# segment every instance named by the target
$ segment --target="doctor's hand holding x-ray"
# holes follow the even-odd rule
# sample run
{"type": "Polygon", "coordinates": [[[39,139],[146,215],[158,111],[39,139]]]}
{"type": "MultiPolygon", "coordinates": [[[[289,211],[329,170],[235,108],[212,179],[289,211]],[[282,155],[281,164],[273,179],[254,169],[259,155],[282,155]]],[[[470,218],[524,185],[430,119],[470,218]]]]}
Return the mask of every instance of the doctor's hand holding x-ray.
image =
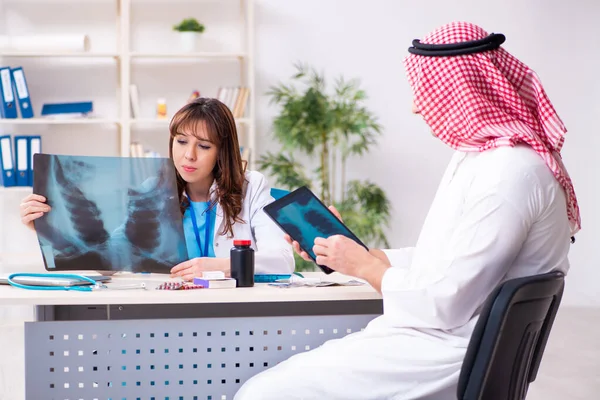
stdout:
{"type": "MultiPolygon", "coordinates": [[[[341,235],[335,235],[328,238],[316,238],[313,250],[317,257],[316,262],[319,265],[324,265],[340,273],[366,280],[370,285],[378,291],[381,291],[381,280],[386,270],[391,266],[388,258],[381,250],[375,249],[371,249],[368,251],[363,247],[351,239],[341,235]]],[[[294,251],[307,261],[313,261],[306,252],[301,249],[299,243],[292,240],[289,235],[285,235],[285,238],[288,243],[292,244],[294,251]]],[[[341,221],[343,221],[341,215],[333,205],[328,208],[341,221]]]]}
{"type": "Polygon", "coordinates": [[[46,198],[43,196],[35,194],[31,194],[24,198],[20,205],[20,215],[22,223],[30,229],[35,230],[34,223],[33,221],[43,216],[43,215],[51,210],[51,208],[46,202],[46,198]]]}

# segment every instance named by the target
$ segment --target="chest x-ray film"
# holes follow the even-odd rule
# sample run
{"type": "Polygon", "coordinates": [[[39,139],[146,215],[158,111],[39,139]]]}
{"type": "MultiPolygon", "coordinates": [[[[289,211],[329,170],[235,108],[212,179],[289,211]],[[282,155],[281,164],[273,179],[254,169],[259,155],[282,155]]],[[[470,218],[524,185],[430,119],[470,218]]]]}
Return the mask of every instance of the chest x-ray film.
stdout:
{"type": "Polygon", "coordinates": [[[34,179],[33,192],[45,197],[52,210],[34,222],[45,265],[47,270],[100,270],[168,273],[173,266],[188,259],[176,186],[176,174],[171,160],[163,158],[142,158],[96,157],[34,154],[34,179]]]}

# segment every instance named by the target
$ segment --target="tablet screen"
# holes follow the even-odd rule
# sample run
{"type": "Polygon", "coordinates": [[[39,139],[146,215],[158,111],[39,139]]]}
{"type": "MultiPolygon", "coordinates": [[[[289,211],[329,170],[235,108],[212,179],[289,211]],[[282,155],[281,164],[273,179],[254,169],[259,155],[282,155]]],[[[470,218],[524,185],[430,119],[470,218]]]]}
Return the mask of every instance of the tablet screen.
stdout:
{"type": "MultiPolygon", "coordinates": [[[[304,186],[265,207],[265,212],[288,234],[299,243],[301,248],[308,253],[311,258],[316,262],[316,256],[312,250],[315,238],[320,237],[327,238],[334,235],[343,235],[353,240],[367,248],[311,191],[304,186]]],[[[331,273],[332,270],[324,266],[319,266],[325,273],[331,273]]]]}

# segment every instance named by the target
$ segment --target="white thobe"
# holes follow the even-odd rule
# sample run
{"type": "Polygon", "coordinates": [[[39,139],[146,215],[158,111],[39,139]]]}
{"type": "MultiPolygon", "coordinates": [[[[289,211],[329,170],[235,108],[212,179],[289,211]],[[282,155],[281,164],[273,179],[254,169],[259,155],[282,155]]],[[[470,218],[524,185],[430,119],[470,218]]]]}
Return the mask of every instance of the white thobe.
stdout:
{"type": "Polygon", "coordinates": [[[297,355],[250,379],[237,394],[234,400],[256,400],[287,399],[322,400],[414,399],[443,400],[456,398],[456,388],[462,362],[481,307],[489,293],[499,284],[508,279],[560,270],[566,273],[569,267],[567,256],[570,245],[570,233],[564,192],[542,159],[529,147],[521,145],[513,148],[503,147],[480,153],[456,153],[446,171],[414,248],[385,251],[393,266],[385,272],[382,282],[384,313],[375,319],[362,331],[326,343],[317,349],[297,355]]]}

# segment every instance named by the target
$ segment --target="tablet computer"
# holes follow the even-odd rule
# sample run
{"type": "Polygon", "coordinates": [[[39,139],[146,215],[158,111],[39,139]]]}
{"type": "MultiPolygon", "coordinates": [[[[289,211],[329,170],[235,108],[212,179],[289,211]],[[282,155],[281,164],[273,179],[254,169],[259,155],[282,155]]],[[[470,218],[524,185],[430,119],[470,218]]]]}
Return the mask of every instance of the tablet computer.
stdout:
{"type": "MultiPolygon", "coordinates": [[[[327,238],[334,235],[343,235],[353,240],[368,250],[368,247],[357,238],[346,225],[341,222],[321,201],[309,188],[303,186],[264,207],[266,214],[286,233],[294,240],[298,242],[302,250],[306,252],[316,264],[316,256],[312,250],[315,238],[320,237],[327,238]]],[[[334,271],[326,266],[318,265],[327,275],[334,271]]]]}

